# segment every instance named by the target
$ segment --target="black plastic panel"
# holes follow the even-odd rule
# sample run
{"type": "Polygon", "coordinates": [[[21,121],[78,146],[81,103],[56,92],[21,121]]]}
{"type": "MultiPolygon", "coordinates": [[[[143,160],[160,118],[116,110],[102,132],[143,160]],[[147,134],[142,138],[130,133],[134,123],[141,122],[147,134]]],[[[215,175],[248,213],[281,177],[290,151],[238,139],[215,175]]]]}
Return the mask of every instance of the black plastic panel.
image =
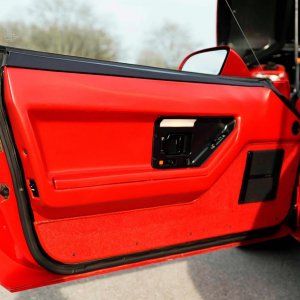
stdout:
{"type": "Polygon", "coordinates": [[[164,118],[162,117],[157,120],[155,124],[153,144],[153,150],[152,165],[154,168],[165,169],[174,168],[197,167],[201,165],[218,147],[227,137],[231,133],[235,126],[235,121],[233,117],[198,117],[180,118],[172,117],[164,118]],[[161,127],[161,121],[171,119],[190,119],[195,120],[194,125],[190,127],[161,127]]]}
{"type": "Polygon", "coordinates": [[[246,203],[259,202],[271,200],[275,200],[276,196],[284,153],[285,152],[281,149],[277,150],[270,150],[262,151],[248,152],[248,154],[242,187],[240,195],[239,203],[246,203]]]}

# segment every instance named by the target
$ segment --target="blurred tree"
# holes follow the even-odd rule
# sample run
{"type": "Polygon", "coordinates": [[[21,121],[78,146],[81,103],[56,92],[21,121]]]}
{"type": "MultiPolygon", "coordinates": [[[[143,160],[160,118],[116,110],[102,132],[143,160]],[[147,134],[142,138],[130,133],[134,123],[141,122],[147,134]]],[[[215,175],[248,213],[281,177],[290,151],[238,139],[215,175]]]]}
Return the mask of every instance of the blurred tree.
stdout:
{"type": "Polygon", "coordinates": [[[24,45],[29,36],[28,30],[24,30],[24,26],[22,23],[14,22],[7,22],[5,23],[0,23],[0,44],[3,45],[13,46],[20,45],[24,45]]]}
{"type": "Polygon", "coordinates": [[[96,26],[97,20],[88,6],[77,1],[63,0],[47,0],[43,1],[36,1],[34,8],[30,11],[34,17],[35,23],[31,24],[21,23],[4,23],[0,24],[0,42],[6,45],[62,54],[89,57],[98,59],[111,60],[117,59],[118,46],[116,42],[108,32],[103,29],[96,26]]]}
{"type": "Polygon", "coordinates": [[[167,66],[165,59],[162,55],[154,50],[150,49],[144,48],[139,54],[137,58],[137,63],[142,65],[146,65],[164,68],[168,67],[167,66]]]}
{"type": "Polygon", "coordinates": [[[193,50],[194,46],[186,30],[179,25],[174,23],[167,22],[160,27],[161,28],[156,29],[149,34],[150,37],[145,41],[145,47],[141,51],[137,59],[137,63],[142,64],[168,68],[177,69],[180,63],[187,54],[193,50]]]}

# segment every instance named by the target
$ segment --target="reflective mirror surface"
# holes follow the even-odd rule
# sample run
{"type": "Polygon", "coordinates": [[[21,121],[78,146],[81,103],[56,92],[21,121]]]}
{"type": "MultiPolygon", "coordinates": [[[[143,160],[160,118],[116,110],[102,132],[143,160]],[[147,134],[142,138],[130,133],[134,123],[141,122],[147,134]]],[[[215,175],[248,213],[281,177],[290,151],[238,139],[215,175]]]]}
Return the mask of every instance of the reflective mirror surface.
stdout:
{"type": "Polygon", "coordinates": [[[221,71],[227,56],[228,51],[225,49],[216,49],[205,52],[197,53],[188,58],[182,68],[183,71],[193,72],[214,75],[219,75],[221,71]]]}

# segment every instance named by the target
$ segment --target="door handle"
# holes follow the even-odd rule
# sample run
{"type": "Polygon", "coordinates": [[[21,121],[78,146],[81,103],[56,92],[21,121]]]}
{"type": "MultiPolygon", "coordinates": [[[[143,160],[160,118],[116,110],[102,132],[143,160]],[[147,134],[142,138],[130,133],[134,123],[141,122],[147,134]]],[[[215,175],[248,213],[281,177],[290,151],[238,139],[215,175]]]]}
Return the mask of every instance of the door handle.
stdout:
{"type": "Polygon", "coordinates": [[[196,167],[201,165],[222,143],[233,130],[235,128],[236,120],[232,117],[194,117],[189,119],[185,118],[159,118],[155,123],[153,145],[152,166],[155,168],[164,169],[175,168],[196,167]]]}

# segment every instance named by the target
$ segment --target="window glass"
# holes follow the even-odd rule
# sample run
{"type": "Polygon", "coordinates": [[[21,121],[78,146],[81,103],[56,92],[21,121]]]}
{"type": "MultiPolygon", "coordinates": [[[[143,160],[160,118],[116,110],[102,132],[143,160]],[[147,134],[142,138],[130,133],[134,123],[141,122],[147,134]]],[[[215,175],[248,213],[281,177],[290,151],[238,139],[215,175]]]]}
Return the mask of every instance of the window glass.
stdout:
{"type": "Polygon", "coordinates": [[[184,57],[190,52],[204,48],[216,46],[216,0],[105,0],[10,0],[1,2],[0,19],[0,44],[16,47],[56,53],[146,65],[176,69],[184,57]]]}

